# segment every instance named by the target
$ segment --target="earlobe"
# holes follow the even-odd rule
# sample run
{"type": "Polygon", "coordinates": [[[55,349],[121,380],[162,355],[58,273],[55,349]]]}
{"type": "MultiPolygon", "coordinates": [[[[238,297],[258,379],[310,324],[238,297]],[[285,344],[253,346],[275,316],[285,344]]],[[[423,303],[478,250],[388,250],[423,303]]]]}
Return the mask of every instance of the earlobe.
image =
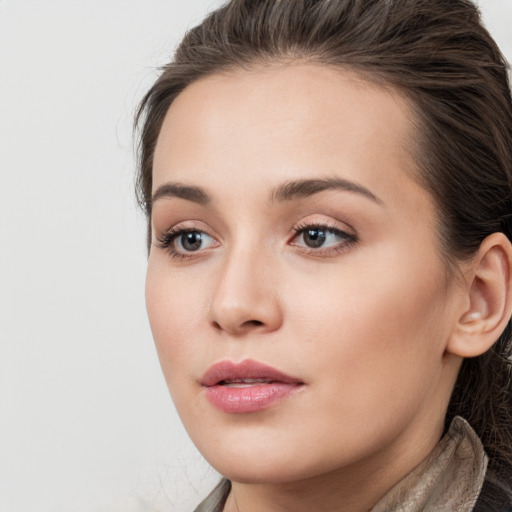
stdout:
{"type": "Polygon", "coordinates": [[[466,295],[465,306],[458,319],[454,330],[449,340],[447,348],[448,352],[463,357],[475,357],[484,353],[495,343],[505,328],[510,319],[512,312],[512,245],[506,236],[502,233],[494,233],[484,240],[465,273],[466,283],[466,295]]]}

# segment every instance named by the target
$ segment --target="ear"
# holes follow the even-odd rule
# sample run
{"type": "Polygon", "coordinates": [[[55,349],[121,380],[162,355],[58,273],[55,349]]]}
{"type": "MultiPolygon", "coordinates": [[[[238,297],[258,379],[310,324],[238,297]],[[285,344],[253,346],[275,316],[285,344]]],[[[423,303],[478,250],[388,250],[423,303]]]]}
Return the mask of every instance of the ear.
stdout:
{"type": "Polygon", "coordinates": [[[465,358],[478,356],[487,351],[497,340],[510,320],[512,312],[512,245],[506,236],[502,233],[493,233],[484,240],[475,256],[464,270],[465,294],[462,310],[446,347],[448,352],[465,358]]]}

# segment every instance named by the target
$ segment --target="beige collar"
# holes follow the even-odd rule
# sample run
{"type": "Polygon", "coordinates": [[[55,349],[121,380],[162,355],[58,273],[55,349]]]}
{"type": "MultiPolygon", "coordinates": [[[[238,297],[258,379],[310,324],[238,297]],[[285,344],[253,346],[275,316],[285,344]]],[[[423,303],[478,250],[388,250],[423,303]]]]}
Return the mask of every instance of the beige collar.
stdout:
{"type": "MultiPolygon", "coordinates": [[[[458,416],[453,419],[448,431],[428,457],[394,487],[372,508],[371,512],[470,512],[474,507],[484,481],[488,460],[481,442],[469,424],[462,418],[458,416]]],[[[223,479],[207,498],[196,508],[195,512],[222,512],[231,487],[229,480],[223,479]]]]}
{"type": "Polygon", "coordinates": [[[457,415],[453,420],[447,433],[441,440],[430,455],[408,475],[394,487],[372,508],[371,512],[469,512],[473,509],[483,484],[487,467],[488,459],[480,440],[466,420],[457,415]]]}

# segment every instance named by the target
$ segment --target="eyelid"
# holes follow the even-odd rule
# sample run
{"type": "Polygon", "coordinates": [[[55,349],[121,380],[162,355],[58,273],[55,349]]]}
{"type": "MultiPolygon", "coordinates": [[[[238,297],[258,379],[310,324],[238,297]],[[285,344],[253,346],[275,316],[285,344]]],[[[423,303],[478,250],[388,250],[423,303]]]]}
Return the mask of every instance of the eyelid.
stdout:
{"type": "Polygon", "coordinates": [[[182,260],[192,259],[204,254],[209,249],[213,247],[218,247],[220,244],[216,236],[210,233],[211,230],[197,225],[199,224],[203,225],[202,222],[187,221],[176,224],[160,234],[156,235],[156,241],[152,243],[159,248],[167,251],[171,257],[182,260]],[[199,249],[196,251],[187,251],[177,250],[174,244],[177,238],[187,233],[195,233],[195,232],[203,234],[215,242],[207,247],[199,249]]]}
{"type": "Polygon", "coordinates": [[[323,229],[335,232],[339,232],[355,238],[357,238],[357,234],[355,229],[345,222],[341,222],[331,218],[324,218],[316,216],[312,217],[308,217],[302,220],[293,226],[292,230],[294,235],[295,234],[309,228],[323,229]]]}
{"type": "Polygon", "coordinates": [[[185,232],[199,232],[204,233],[213,238],[219,241],[219,237],[217,234],[209,225],[202,221],[194,219],[179,221],[167,227],[160,229],[152,229],[155,236],[155,241],[158,242],[158,240],[171,233],[176,233],[180,231],[185,232]]]}
{"type": "Polygon", "coordinates": [[[294,233],[289,244],[308,254],[320,257],[334,255],[338,254],[347,250],[353,245],[358,242],[358,238],[353,229],[346,229],[341,227],[334,221],[304,220],[292,228],[294,233]],[[343,239],[337,244],[324,247],[313,248],[306,245],[299,244],[293,242],[299,237],[309,230],[318,230],[325,231],[338,236],[343,239]]]}

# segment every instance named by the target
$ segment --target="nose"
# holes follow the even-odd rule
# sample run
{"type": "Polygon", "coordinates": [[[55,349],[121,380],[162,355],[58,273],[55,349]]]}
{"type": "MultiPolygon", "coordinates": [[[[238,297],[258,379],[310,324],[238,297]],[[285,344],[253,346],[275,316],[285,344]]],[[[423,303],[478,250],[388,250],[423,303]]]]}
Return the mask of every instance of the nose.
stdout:
{"type": "Polygon", "coordinates": [[[210,304],[209,313],[210,324],[218,331],[235,336],[240,336],[251,333],[266,333],[275,331],[281,326],[283,318],[279,300],[276,273],[269,261],[260,250],[255,249],[251,250],[232,251],[225,261],[210,304]]]}

